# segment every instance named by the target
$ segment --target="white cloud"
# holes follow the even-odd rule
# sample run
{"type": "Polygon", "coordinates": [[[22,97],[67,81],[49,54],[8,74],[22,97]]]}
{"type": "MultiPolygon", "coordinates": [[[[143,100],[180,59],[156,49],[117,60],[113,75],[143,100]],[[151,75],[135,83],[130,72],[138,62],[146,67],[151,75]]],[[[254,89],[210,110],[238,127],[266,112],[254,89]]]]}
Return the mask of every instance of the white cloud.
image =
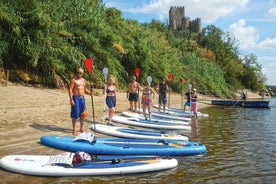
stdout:
{"type": "Polygon", "coordinates": [[[271,39],[272,38],[267,38],[258,44],[259,49],[260,48],[267,49],[276,49],[276,35],[275,37],[271,39]]]}
{"type": "Polygon", "coordinates": [[[274,8],[269,9],[267,13],[268,13],[269,16],[276,17],[276,7],[272,7],[274,8]]]}
{"type": "Polygon", "coordinates": [[[253,26],[246,26],[246,24],[245,20],[242,19],[237,22],[229,26],[229,31],[233,36],[234,34],[235,39],[239,41],[239,45],[241,49],[242,48],[246,49],[255,47],[259,37],[256,30],[253,26]]]}
{"type": "Polygon", "coordinates": [[[267,64],[263,66],[262,71],[262,73],[264,73],[267,79],[266,84],[271,85],[276,85],[276,69],[275,71],[276,65],[276,57],[264,57],[262,58],[258,58],[260,59],[267,63],[267,64]]]}
{"type": "Polygon", "coordinates": [[[143,6],[141,7],[130,8],[126,11],[130,13],[139,13],[152,14],[154,11],[160,17],[168,17],[168,11],[171,6],[184,6],[185,8],[185,16],[192,17],[190,18],[194,18],[201,17],[204,22],[209,23],[213,22],[223,16],[226,16],[235,11],[246,6],[249,1],[250,0],[230,0],[232,1],[226,0],[152,0],[147,4],[143,4],[143,6]]]}

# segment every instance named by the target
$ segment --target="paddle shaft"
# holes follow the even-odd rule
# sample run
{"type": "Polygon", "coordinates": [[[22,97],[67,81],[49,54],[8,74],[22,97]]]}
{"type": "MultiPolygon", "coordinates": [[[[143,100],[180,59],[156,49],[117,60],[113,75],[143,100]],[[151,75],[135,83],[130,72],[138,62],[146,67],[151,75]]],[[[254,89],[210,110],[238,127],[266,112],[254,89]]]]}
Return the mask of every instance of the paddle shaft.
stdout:
{"type": "MultiPolygon", "coordinates": [[[[91,98],[92,108],[92,113],[94,126],[95,128],[95,114],[94,107],[93,94],[91,94],[91,98]]],[[[89,75],[90,90],[92,92],[93,92],[91,80],[91,75],[89,75]]]]}

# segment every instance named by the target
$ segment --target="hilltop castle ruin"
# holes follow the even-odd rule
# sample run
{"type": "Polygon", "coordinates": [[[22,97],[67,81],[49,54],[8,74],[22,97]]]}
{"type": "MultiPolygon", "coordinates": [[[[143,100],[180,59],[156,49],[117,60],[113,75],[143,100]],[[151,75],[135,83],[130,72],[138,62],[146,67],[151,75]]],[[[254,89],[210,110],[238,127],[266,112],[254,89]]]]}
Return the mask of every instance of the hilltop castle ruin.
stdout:
{"type": "Polygon", "coordinates": [[[195,20],[190,21],[190,17],[185,17],[185,11],[184,7],[178,7],[172,6],[169,11],[169,30],[172,31],[178,31],[189,30],[193,32],[200,33],[202,29],[201,26],[201,19],[199,18],[193,19],[195,20]]]}

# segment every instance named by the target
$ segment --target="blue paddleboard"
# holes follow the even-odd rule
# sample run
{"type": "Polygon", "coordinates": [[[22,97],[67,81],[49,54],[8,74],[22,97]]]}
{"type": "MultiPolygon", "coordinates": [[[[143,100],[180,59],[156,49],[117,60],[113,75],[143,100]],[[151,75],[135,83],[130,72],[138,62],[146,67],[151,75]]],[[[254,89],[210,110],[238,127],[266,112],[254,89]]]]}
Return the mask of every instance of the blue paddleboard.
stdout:
{"type": "Polygon", "coordinates": [[[141,139],[136,139],[114,138],[96,138],[92,143],[86,140],[73,140],[77,137],[71,136],[42,136],[40,140],[42,144],[52,147],[68,151],[76,152],[77,151],[82,151],[99,155],[107,155],[105,154],[114,155],[149,155],[176,156],[206,154],[206,146],[195,142],[173,141],[165,141],[141,139]]]}

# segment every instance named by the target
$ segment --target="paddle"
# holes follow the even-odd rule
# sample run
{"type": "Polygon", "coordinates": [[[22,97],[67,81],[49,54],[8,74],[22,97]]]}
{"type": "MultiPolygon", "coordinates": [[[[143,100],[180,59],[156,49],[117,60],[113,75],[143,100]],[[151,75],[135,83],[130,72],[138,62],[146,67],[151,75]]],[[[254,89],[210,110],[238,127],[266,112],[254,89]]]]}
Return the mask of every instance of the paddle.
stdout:
{"type": "Polygon", "coordinates": [[[104,114],[103,123],[106,117],[106,106],[105,102],[106,96],[106,89],[105,91],[107,80],[108,69],[109,68],[105,67],[103,69],[104,80],[105,84],[104,89],[104,99],[103,110],[104,114]]]}
{"type": "Polygon", "coordinates": [[[183,94],[182,87],[183,79],[179,79],[180,88],[181,90],[180,89],[181,93],[181,102],[180,109],[182,109],[183,101],[183,94]]]}
{"type": "Polygon", "coordinates": [[[152,77],[150,76],[147,77],[147,81],[149,85],[150,87],[152,82],[152,77]]]}
{"type": "MultiPolygon", "coordinates": [[[[90,91],[92,92],[91,76],[91,72],[93,64],[93,63],[92,59],[88,58],[87,57],[84,61],[85,67],[89,75],[90,91]]],[[[94,108],[93,95],[91,95],[92,109],[93,119],[94,127],[95,129],[95,117],[94,108]]]]}
{"type": "MultiPolygon", "coordinates": [[[[149,85],[150,87],[152,82],[152,77],[150,76],[147,77],[147,82],[149,85]]],[[[148,109],[149,107],[149,121],[151,121],[151,109],[150,111],[151,107],[150,109],[150,103],[148,109]]]]}
{"type": "MultiPolygon", "coordinates": [[[[139,68],[135,68],[134,72],[136,77],[136,81],[138,82],[139,77],[140,73],[140,69],[139,68]]],[[[138,110],[139,108],[138,112],[140,112],[140,108],[139,97],[139,85],[138,87],[138,110]]],[[[137,109],[136,108],[136,110],[137,110],[137,109]]]]}
{"type": "MultiPolygon", "coordinates": [[[[173,78],[173,74],[171,72],[168,77],[169,79],[170,84],[171,83],[173,78]]],[[[169,88],[169,96],[168,109],[170,108],[170,92],[171,90],[169,88]]]]}
{"type": "MultiPolygon", "coordinates": [[[[116,158],[102,159],[97,156],[91,155],[95,157],[95,160],[83,161],[82,162],[73,164],[73,167],[79,167],[88,164],[105,163],[117,164],[125,162],[147,162],[153,160],[166,159],[170,159],[173,157],[167,156],[149,155],[144,156],[142,154],[141,156],[137,155],[130,156],[129,158],[126,157],[125,159],[124,157],[120,158],[121,157],[116,158]]],[[[113,157],[115,156],[110,156],[113,157]]]]}
{"type": "Polygon", "coordinates": [[[190,102],[190,112],[191,110],[191,96],[192,84],[190,82],[188,85],[189,90],[190,102]]]}

